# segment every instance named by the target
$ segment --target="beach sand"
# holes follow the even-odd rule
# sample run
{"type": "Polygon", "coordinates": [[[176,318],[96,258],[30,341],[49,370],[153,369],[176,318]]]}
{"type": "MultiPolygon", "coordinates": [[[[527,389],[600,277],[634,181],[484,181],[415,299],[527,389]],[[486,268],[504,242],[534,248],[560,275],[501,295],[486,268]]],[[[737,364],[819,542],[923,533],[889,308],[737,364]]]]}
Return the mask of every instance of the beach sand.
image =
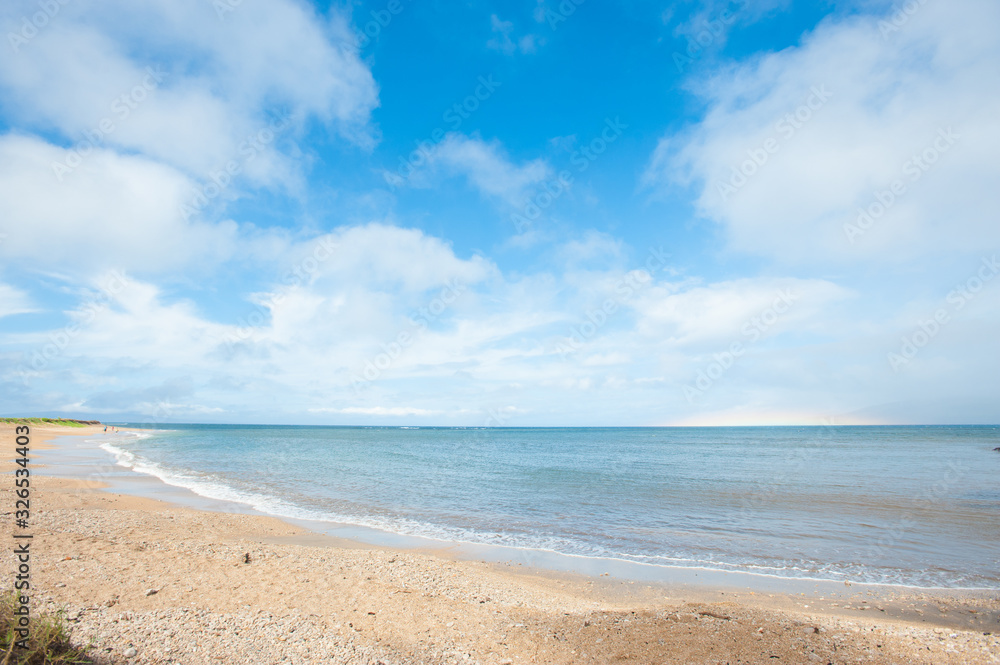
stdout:
{"type": "MultiPolygon", "coordinates": [[[[879,593],[855,587],[825,599],[740,590],[678,589],[607,577],[588,577],[509,564],[456,560],[447,554],[377,547],[316,534],[267,516],[197,511],[150,499],[109,493],[93,480],[44,477],[45,468],[32,468],[32,612],[65,610],[75,642],[89,645],[99,663],[485,663],[1000,663],[1000,602],[984,595],[879,593]]],[[[0,427],[0,440],[8,442],[2,497],[13,511],[13,426],[0,427]]],[[[32,448],[40,448],[47,437],[98,432],[103,428],[32,428],[32,448]]],[[[4,547],[4,570],[14,571],[13,547],[4,547]]]]}

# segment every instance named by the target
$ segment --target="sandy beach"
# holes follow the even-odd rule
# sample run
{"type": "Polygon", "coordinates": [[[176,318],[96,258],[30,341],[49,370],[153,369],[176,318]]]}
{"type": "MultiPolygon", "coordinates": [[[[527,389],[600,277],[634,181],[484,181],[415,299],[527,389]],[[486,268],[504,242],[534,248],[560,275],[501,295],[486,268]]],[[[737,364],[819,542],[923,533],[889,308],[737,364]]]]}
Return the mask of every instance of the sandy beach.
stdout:
{"type": "MultiPolygon", "coordinates": [[[[809,598],[736,589],[677,589],[611,577],[591,577],[508,564],[458,560],[447,553],[378,547],[316,534],[267,516],[198,511],[147,498],[110,493],[92,479],[45,478],[45,468],[32,468],[32,611],[65,611],[75,641],[89,645],[98,663],[483,663],[489,665],[511,663],[1000,663],[1000,601],[983,595],[939,594],[847,588],[837,597],[809,598]]],[[[102,428],[32,428],[33,449],[55,436],[98,433],[102,428]]],[[[8,455],[3,495],[10,511],[14,505],[12,463],[8,455]]],[[[15,557],[10,547],[4,548],[5,568],[12,571],[15,557]]],[[[0,438],[13,444],[13,426],[4,426],[0,438]]]]}

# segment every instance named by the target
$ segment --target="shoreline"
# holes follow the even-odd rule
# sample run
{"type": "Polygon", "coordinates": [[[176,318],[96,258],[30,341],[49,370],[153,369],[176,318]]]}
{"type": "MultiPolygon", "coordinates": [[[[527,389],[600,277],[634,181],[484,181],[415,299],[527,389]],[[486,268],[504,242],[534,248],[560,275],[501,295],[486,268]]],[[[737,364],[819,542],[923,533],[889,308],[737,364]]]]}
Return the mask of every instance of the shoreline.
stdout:
{"type": "MultiPolygon", "coordinates": [[[[976,587],[931,587],[898,583],[881,583],[827,578],[783,575],[776,573],[696,565],[665,564],[619,558],[566,553],[553,550],[437,538],[430,536],[400,533],[374,527],[342,522],[295,517],[263,511],[244,501],[206,496],[191,488],[172,483],[155,474],[121,466],[113,459],[116,455],[97,445],[85,449],[88,459],[61,465],[48,464],[49,472],[65,478],[78,478],[82,466],[94,474],[103,475],[107,491],[160,500],[198,510],[272,517],[310,532],[373,546],[440,554],[457,560],[484,560],[497,563],[516,561],[521,564],[550,571],[576,573],[591,577],[600,576],[665,585],[693,585],[734,591],[740,589],[789,595],[804,593],[813,594],[817,587],[827,594],[841,592],[841,586],[881,594],[903,594],[991,596],[1000,595],[1000,588],[976,587]]],[[[123,432],[143,432],[152,431],[128,427],[123,432]]],[[[50,443],[49,449],[58,447],[50,443]]]]}
{"type": "MultiPolygon", "coordinates": [[[[539,567],[537,559],[517,561],[510,557],[489,560],[483,550],[464,551],[441,541],[440,546],[424,548],[396,547],[307,530],[308,525],[247,511],[217,512],[119,493],[114,487],[77,477],[45,477],[45,467],[35,467],[35,499],[52,520],[41,543],[46,548],[90,540],[95,548],[85,558],[104,558],[125,542],[142,548],[138,552],[184,551],[187,557],[205,546],[186,542],[185,529],[191,534],[200,531],[212,550],[225,551],[222,568],[251,571],[258,560],[352,561],[377,573],[355,580],[359,586],[394,586],[387,593],[344,590],[348,599],[367,598],[371,605],[394,606],[400,594],[415,602],[414,587],[389,570],[387,564],[406,561],[406,567],[423,574],[422,579],[457,575],[463,581],[450,590],[480,593],[475,605],[500,605],[488,618],[527,612],[548,629],[557,629],[566,618],[618,612],[646,617],[629,627],[627,645],[644,636],[683,625],[685,633],[697,628],[690,637],[692,650],[709,648],[718,632],[732,630],[736,624],[754,624],[747,634],[748,644],[740,647],[745,662],[773,662],[773,653],[798,654],[800,636],[830,634],[843,633],[847,642],[856,641],[853,647],[877,658],[873,662],[969,662],[943,659],[947,652],[932,648],[944,642],[952,649],[985,662],[1000,662],[1000,642],[996,635],[1000,606],[994,593],[962,593],[955,590],[936,591],[908,588],[905,593],[860,585],[833,589],[810,580],[805,584],[816,588],[792,593],[705,583],[705,578],[673,583],[539,567]],[[879,654],[888,654],[882,646],[866,647],[867,633],[878,632],[882,641],[899,638],[900,650],[914,640],[921,641],[923,654],[915,652],[905,656],[911,660],[878,660],[879,654]],[[238,549],[250,556],[251,564],[238,563],[238,549]],[[798,632],[770,630],[779,625],[798,627],[798,632]],[[942,638],[934,630],[962,631],[942,638]],[[754,644],[773,652],[765,657],[754,644]],[[763,639],[772,631],[777,641],[763,639]],[[811,634],[801,626],[819,631],[811,634]]],[[[324,605],[302,581],[244,580],[236,589],[246,585],[255,586],[257,602],[235,603],[207,592],[199,594],[207,606],[197,611],[223,612],[274,609],[290,612],[315,604],[324,605]],[[300,604],[274,603],[287,592],[304,601],[300,604]]],[[[540,662],[565,662],[556,655],[559,640],[511,640],[509,625],[502,633],[503,641],[464,650],[464,654],[483,663],[530,662],[530,656],[544,658],[540,662]]],[[[374,648],[393,635],[392,644],[405,645],[410,655],[394,662],[451,662],[447,654],[418,637],[398,622],[377,632],[380,638],[364,647],[374,648]]],[[[41,587],[53,603],[84,602],[82,597],[74,598],[73,583],[51,578],[52,568],[70,567],[85,557],[39,564],[41,587]]],[[[99,634],[112,628],[102,621],[126,603],[125,593],[85,612],[96,621],[80,634],[99,634]]],[[[131,594],[127,602],[136,612],[148,609],[168,597],[159,591],[149,596],[131,594]]],[[[411,618],[426,614],[429,606],[437,606],[445,594],[424,592],[411,618]]],[[[184,556],[175,561],[168,556],[148,572],[187,571],[184,556]]],[[[100,434],[100,428],[87,431],[51,428],[51,437],[100,434]]],[[[52,450],[54,441],[45,446],[41,437],[50,428],[33,428],[32,448],[52,450]]],[[[363,636],[352,624],[348,641],[333,639],[335,646],[357,645],[363,636]]],[[[441,623],[431,622],[424,632],[450,627],[458,618],[441,618],[441,623]]],[[[588,642],[592,657],[606,648],[607,637],[588,642]]],[[[342,635],[343,622],[327,620],[325,630],[342,635]]],[[[213,662],[199,659],[192,651],[182,662],[213,662]]],[[[635,653],[638,662],[664,662],[635,653]]],[[[143,659],[142,653],[130,662],[163,662],[143,659]]],[[[565,656],[581,653],[580,649],[567,649],[565,656]]],[[[451,605],[468,603],[451,597],[451,605]]],[[[150,476],[150,481],[172,487],[150,476]]],[[[486,621],[479,624],[489,634],[486,621]]],[[[281,570],[270,570],[279,577],[281,570]]],[[[307,564],[302,571],[314,568],[307,564]]]]}
{"type": "MultiPolygon", "coordinates": [[[[172,484],[157,476],[118,465],[113,454],[98,445],[86,450],[109,459],[90,468],[102,468],[107,477],[100,481],[107,492],[147,499],[194,510],[233,515],[253,515],[275,519],[305,532],[299,545],[323,535],[338,543],[352,543],[362,547],[417,552],[456,561],[479,561],[495,564],[513,564],[543,573],[576,575],[586,579],[608,578],[625,583],[643,583],[674,591],[686,590],[689,596],[710,592],[715,596],[745,592],[790,597],[807,595],[815,602],[817,596],[856,596],[864,594],[884,599],[896,596],[951,600],[990,598],[1000,596],[1000,589],[972,587],[929,587],[852,581],[848,584],[836,579],[783,576],[779,574],[694,566],[658,564],[607,557],[597,557],[521,547],[485,544],[398,533],[361,525],[291,517],[265,512],[243,502],[205,496],[189,488],[172,484]]],[[[45,440],[44,450],[58,450],[58,438],[99,435],[104,432],[78,432],[68,429],[45,440]]],[[[78,462],[58,466],[42,465],[52,471],[58,471],[57,477],[79,479],[80,466],[78,462]]],[[[144,432],[149,430],[128,427],[123,432],[144,432]]]]}

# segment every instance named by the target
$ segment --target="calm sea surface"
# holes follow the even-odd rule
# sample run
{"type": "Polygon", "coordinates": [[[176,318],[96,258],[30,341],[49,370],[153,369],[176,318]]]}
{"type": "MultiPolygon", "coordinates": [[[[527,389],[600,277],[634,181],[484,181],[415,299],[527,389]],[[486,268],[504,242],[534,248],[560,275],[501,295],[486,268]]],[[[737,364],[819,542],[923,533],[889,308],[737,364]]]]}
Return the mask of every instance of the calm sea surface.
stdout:
{"type": "Polygon", "coordinates": [[[210,498],[241,502],[272,515],[358,525],[403,534],[665,565],[746,571],[781,576],[934,587],[1000,589],[1000,473],[1000,431],[995,427],[618,428],[363,428],[195,425],[174,425],[146,436],[108,435],[95,439],[123,465],[210,498]]]}

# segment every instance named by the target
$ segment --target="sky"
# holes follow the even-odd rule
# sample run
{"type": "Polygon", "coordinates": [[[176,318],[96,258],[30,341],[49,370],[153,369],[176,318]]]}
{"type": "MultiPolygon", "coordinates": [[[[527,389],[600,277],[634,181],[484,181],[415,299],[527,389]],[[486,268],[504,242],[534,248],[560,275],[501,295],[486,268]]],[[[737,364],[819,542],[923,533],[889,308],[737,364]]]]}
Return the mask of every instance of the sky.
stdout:
{"type": "Polygon", "coordinates": [[[1000,37],[1000,5],[993,0],[670,2],[372,0],[345,4],[299,0],[9,0],[0,7],[0,409],[4,414],[94,418],[106,421],[361,425],[590,426],[902,424],[1000,423],[1000,37]]]}

